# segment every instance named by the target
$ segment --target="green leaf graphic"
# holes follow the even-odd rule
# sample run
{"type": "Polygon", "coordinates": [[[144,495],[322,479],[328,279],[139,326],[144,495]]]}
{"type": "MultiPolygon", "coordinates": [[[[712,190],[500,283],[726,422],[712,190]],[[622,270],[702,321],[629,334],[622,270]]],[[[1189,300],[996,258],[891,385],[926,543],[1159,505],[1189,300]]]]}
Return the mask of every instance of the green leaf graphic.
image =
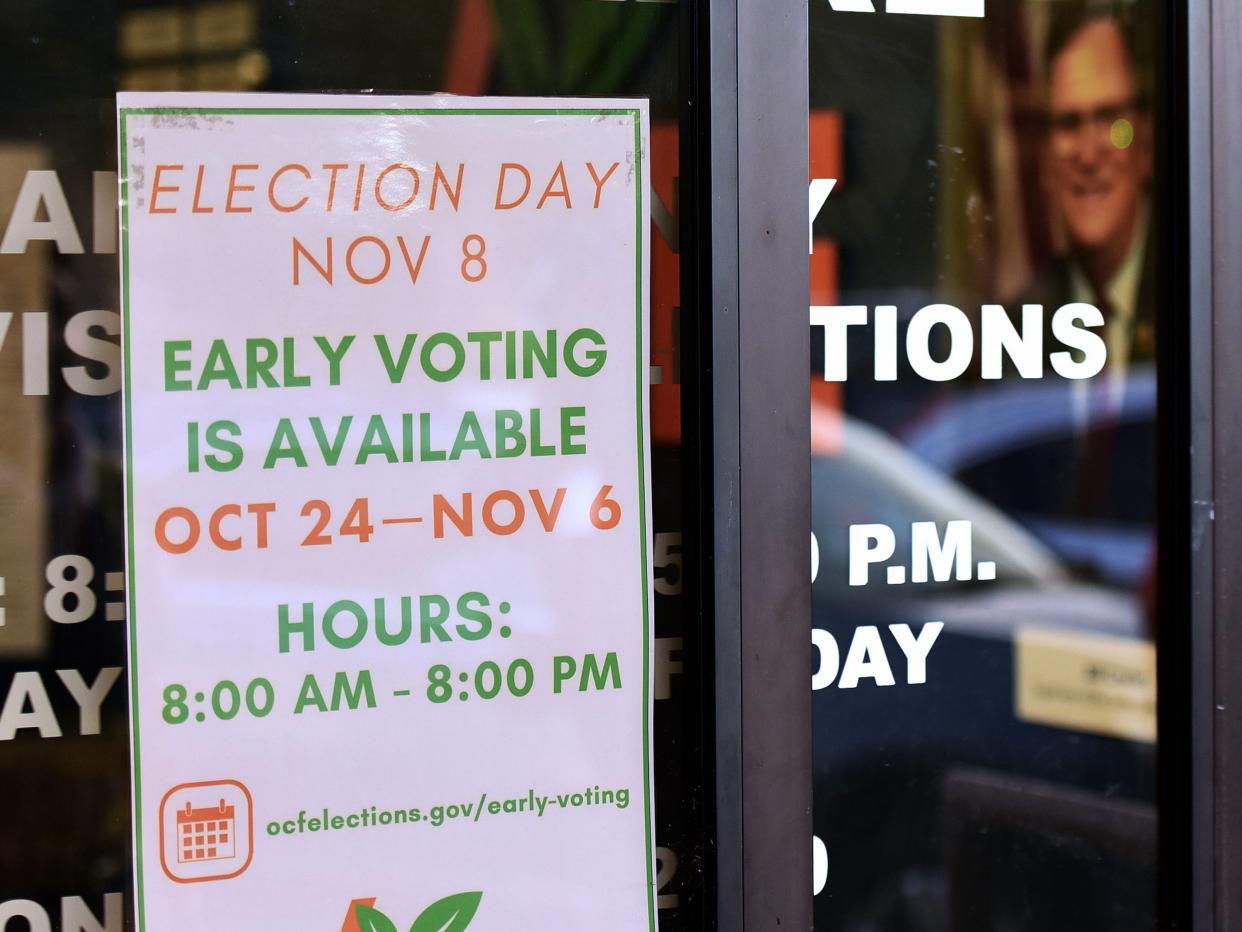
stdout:
{"type": "Polygon", "coordinates": [[[472,891],[451,895],[431,904],[415,921],[408,932],[461,932],[468,927],[478,908],[482,895],[482,891],[472,891]]]}
{"type": "Polygon", "coordinates": [[[361,932],[398,932],[395,924],[385,915],[377,909],[362,904],[358,904],[355,911],[361,932]]]}

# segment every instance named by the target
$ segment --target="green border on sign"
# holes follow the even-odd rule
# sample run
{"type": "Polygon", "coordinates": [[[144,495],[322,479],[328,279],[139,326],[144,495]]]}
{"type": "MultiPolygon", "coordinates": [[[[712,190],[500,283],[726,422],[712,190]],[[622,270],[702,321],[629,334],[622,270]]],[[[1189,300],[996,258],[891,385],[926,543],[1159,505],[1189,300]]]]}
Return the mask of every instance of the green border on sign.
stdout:
{"type": "Polygon", "coordinates": [[[129,253],[129,214],[127,117],[134,116],[486,116],[629,116],[633,121],[637,176],[635,214],[636,414],[638,463],[639,534],[643,627],[643,671],[642,740],[648,919],[650,932],[657,931],[655,902],[654,851],[652,831],[650,736],[650,601],[647,558],[646,427],[643,401],[646,384],[643,348],[643,181],[642,114],[638,108],[381,108],[279,108],[171,107],[128,107],[119,109],[122,284],[124,429],[126,472],[127,554],[127,614],[130,631],[131,736],[134,786],[133,811],[136,860],[135,887],[139,932],[146,931],[143,869],[142,811],[137,651],[135,634],[137,613],[133,499],[129,253]]]}

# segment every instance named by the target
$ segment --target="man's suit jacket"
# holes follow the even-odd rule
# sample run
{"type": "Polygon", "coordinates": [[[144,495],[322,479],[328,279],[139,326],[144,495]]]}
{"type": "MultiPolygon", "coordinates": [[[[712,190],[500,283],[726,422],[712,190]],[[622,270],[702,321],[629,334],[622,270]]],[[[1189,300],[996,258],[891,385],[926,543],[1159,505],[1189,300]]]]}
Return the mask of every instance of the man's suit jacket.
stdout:
{"type": "MultiPolygon", "coordinates": [[[[1155,261],[1152,238],[1149,232],[1145,246],[1134,312],[1127,326],[1129,352],[1126,366],[1154,362],[1156,354],[1155,306],[1156,302],[1155,261]]],[[[1051,319],[1054,312],[1062,306],[1075,300],[1071,274],[1072,260],[1068,255],[1057,259],[1036,276],[1031,285],[1009,311],[1011,317],[1018,321],[1022,304],[1039,304],[1044,306],[1046,352],[1067,348],[1051,337],[1051,319]]],[[[1096,300],[1088,302],[1099,305],[1096,300]]]]}

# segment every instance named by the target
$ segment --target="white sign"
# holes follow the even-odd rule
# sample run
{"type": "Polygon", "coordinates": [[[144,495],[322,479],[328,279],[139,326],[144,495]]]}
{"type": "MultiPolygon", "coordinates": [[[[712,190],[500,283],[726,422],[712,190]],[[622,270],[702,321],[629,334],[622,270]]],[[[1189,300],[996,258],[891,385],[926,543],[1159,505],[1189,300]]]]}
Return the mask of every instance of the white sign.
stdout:
{"type": "Polygon", "coordinates": [[[648,423],[648,122],[646,101],[146,94],[119,96],[124,378],[137,929],[149,932],[587,929],[655,929],[650,757],[651,675],[648,423]]]}

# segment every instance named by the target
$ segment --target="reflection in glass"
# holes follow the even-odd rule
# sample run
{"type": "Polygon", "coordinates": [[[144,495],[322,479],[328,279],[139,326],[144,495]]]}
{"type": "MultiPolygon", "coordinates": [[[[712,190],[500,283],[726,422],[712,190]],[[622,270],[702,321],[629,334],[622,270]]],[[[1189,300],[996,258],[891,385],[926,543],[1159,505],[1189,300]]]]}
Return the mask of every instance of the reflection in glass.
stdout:
{"type": "Polygon", "coordinates": [[[811,177],[838,179],[814,225],[811,264],[813,319],[867,310],[857,323],[812,328],[813,524],[821,559],[813,587],[815,828],[831,867],[816,900],[816,928],[857,930],[1128,930],[1155,927],[1155,744],[1156,256],[1150,243],[1162,212],[1152,140],[1153,9],[1140,2],[989,0],[983,19],[846,13],[811,4],[811,177]],[[936,364],[964,360],[948,380],[928,376],[936,364]],[[910,326],[932,304],[946,324],[910,326]],[[824,381],[828,372],[843,350],[846,377],[824,381]]]}

